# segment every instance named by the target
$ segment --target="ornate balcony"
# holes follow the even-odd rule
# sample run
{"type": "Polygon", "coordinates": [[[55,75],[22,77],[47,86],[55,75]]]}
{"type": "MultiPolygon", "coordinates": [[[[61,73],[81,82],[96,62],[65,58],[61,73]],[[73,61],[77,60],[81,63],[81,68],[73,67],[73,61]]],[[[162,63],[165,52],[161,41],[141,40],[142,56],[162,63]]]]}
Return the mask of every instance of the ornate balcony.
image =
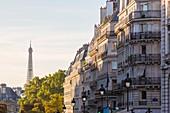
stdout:
{"type": "Polygon", "coordinates": [[[151,18],[161,18],[161,10],[150,10],[146,11],[135,11],[130,14],[129,17],[130,20],[134,19],[138,19],[151,18]]]}
{"type": "MultiPolygon", "coordinates": [[[[161,77],[138,77],[136,78],[131,78],[132,86],[132,88],[144,86],[144,87],[149,86],[154,87],[152,86],[161,86],[161,77]]],[[[121,91],[126,90],[125,85],[125,83],[123,79],[121,83],[114,84],[113,87],[113,91],[116,92],[123,92],[121,91]]],[[[159,88],[161,87],[157,87],[159,88]]]]}
{"type": "Polygon", "coordinates": [[[151,86],[160,86],[161,84],[161,77],[139,77],[141,78],[137,77],[139,78],[131,78],[132,84],[132,85],[136,86],[134,85],[142,86],[140,85],[151,86]]]}
{"type": "Polygon", "coordinates": [[[141,63],[150,64],[154,63],[152,64],[156,63],[160,64],[161,60],[161,55],[159,54],[133,54],[135,55],[131,55],[128,59],[128,64],[131,65],[140,64],[141,63]]]}
{"type": "Polygon", "coordinates": [[[115,25],[115,30],[116,32],[119,31],[123,30],[123,27],[126,26],[130,25],[130,23],[136,19],[143,21],[145,19],[149,19],[156,20],[154,19],[158,20],[159,19],[160,21],[161,15],[161,10],[149,10],[147,11],[137,11],[133,12],[127,16],[125,17],[115,25]]]}
{"type": "Polygon", "coordinates": [[[131,33],[129,37],[129,38],[126,39],[126,42],[137,41],[151,40],[161,40],[161,32],[139,32],[135,33],[131,33]]]}

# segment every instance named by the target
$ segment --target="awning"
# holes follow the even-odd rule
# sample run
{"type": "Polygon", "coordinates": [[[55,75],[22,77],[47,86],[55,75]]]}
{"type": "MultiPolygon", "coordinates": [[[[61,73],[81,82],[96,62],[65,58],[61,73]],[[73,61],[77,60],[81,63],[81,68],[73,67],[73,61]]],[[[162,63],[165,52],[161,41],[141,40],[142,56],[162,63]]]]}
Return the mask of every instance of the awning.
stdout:
{"type": "Polygon", "coordinates": [[[145,67],[146,66],[140,66],[137,73],[137,76],[143,76],[144,75],[145,67]]]}

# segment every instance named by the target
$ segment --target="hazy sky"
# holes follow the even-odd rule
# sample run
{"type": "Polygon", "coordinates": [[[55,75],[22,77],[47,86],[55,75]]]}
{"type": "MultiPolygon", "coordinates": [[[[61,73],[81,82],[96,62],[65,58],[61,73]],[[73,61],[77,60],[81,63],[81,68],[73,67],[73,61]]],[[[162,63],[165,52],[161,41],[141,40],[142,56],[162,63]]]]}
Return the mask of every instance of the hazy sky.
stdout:
{"type": "Polygon", "coordinates": [[[53,73],[59,69],[67,69],[70,63],[73,59],[77,51],[84,43],[88,43],[92,39],[93,33],[93,27],[95,23],[99,24],[99,11],[100,7],[105,5],[105,0],[0,0],[0,83],[5,83],[9,86],[22,86],[26,81],[27,70],[28,60],[28,51],[30,39],[32,41],[33,53],[33,63],[34,75],[41,77],[53,73]]]}

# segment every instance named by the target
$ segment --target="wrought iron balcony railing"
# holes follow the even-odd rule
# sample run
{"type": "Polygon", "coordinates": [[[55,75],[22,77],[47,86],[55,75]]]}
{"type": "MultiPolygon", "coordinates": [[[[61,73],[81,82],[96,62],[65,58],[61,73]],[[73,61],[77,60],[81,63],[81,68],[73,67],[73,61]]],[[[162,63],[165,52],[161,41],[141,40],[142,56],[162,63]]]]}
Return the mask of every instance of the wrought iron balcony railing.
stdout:
{"type": "MultiPolygon", "coordinates": [[[[161,84],[161,77],[139,77],[135,78],[130,78],[131,80],[132,85],[130,86],[160,86],[161,84]]],[[[117,91],[126,90],[125,85],[125,83],[123,79],[121,83],[114,84],[113,87],[113,91],[117,91]]]]}
{"type": "Polygon", "coordinates": [[[161,59],[161,55],[159,54],[133,54],[135,55],[131,55],[128,59],[128,64],[133,65],[140,63],[160,63],[161,59]]]}
{"type": "Polygon", "coordinates": [[[131,33],[129,37],[129,39],[128,37],[126,41],[140,40],[143,39],[161,39],[161,32],[137,32],[135,33],[131,33]]]}
{"type": "Polygon", "coordinates": [[[135,11],[130,14],[129,17],[130,21],[131,19],[135,19],[148,18],[160,18],[161,16],[161,10],[149,10],[147,11],[135,11]]]}
{"type": "Polygon", "coordinates": [[[161,77],[144,77],[142,78],[131,78],[132,84],[133,85],[153,85],[151,86],[156,85],[161,85],[161,77]]]}
{"type": "Polygon", "coordinates": [[[135,11],[130,14],[124,18],[115,25],[115,31],[120,30],[122,30],[122,27],[126,25],[129,25],[130,22],[135,19],[143,19],[141,20],[151,18],[153,19],[154,18],[158,19],[161,18],[161,10],[149,10],[147,11],[135,11]]]}

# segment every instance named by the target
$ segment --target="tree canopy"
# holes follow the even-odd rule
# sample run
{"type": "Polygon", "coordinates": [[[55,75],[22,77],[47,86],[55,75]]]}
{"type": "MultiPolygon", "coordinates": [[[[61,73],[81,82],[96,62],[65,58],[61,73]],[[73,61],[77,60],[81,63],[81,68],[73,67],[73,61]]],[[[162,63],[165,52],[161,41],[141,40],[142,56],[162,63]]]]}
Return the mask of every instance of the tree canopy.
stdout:
{"type": "Polygon", "coordinates": [[[65,71],[63,70],[57,70],[59,71],[51,75],[51,74],[42,78],[36,77],[34,77],[32,81],[30,81],[26,84],[24,86],[25,92],[24,90],[25,97],[21,98],[18,102],[19,106],[20,104],[20,109],[21,113],[29,112],[36,113],[56,113],[56,111],[58,111],[62,112],[63,96],[64,90],[63,86],[65,75],[65,71]]]}

